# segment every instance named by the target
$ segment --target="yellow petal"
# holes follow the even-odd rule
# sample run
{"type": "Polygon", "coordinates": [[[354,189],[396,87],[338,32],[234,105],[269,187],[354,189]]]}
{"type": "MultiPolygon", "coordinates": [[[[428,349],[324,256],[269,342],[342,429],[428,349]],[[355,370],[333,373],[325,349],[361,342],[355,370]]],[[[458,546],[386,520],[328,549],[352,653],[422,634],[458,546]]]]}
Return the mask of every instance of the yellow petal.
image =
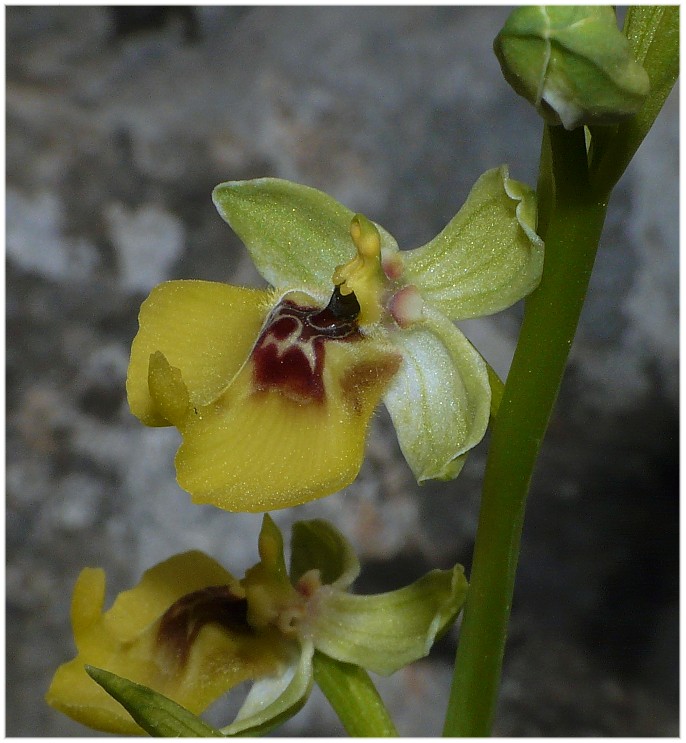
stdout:
{"type": "Polygon", "coordinates": [[[181,429],[184,441],[176,457],[178,483],[190,493],[195,503],[209,503],[227,510],[257,512],[294,506],[335,492],[352,482],[360,469],[369,421],[380,397],[400,365],[400,356],[382,342],[361,338],[352,342],[326,341],[322,375],[323,394],[316,390],[301,394],[277,385],[255,388],[255,359],[250,360],[223,394],[214,402],[189,415],[181,429]]]}
{"type": "Polygon", "coordinates": [[[227,385],[246,359],[272,303],[270,292],[196,280],[166,282],[156,287],[142,305],[139,316],[140,329],[133,342],[127,380],[127,393],[131,411],[146,425],[169,425],[170,421],[154,402],[150,394],[148,382],[151,355],[160,351],[171,367],[179,370],[192,405],[203,405],[216,397],[227,385]]]}
{"type": "Polygon", "coordinates": [[[152,688],[198,714],[229,689],[243,681],[275,673],[288,658],[274,634],[252,632],[238,620],[240,628],[237,632],[224,619],[234,611],[239,620],[244,609],[240,601],[241,590],[237,581],[215,561],[199,552],[189,552],[172,558],[146,572],[138,586],[119,595],[111,609],[101,614],[105,583],[103,571],[90,569],[83,571],[76,585],[72,607],[72,621],[79,656],[58,668],[46,697],[49,704],[73,718],[95,729],[126,735],[143,734],[125,710],[85,673],[84,664],[93,665],[152,688]]]}

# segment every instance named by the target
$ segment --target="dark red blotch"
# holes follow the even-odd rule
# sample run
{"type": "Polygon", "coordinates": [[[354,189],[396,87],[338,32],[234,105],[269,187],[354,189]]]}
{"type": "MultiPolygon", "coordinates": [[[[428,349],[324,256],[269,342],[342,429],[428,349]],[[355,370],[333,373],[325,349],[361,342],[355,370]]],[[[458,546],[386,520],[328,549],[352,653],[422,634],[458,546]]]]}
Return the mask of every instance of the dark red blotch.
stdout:
{"type": "Polygon", "coordinates": [[[299,306],[290,300],[284,300],[274,309],[256,343],[252,355],[254,366],[254,382],[258,390],[278,389],[288,396],[299,401],[306,400],[323,402],[325,392],[322,374],[325,356],[325,342],[330,341],[351,341],[361,338],[356,320],[360,309],[354,294],[342,296],[337,286],[329,303],[324,309],[299,306]],[[311,348],[312,364],[305,351],[306,346],[311,348]],[[275,341],[288,344],[282,348],[277,347],[275,341]]]}
{"type": "Polygon", "coordinates": [[[190,593],[177,600],[162,616],[157,634],[157,643],[181,668],[187,662],[192,646],[203,626],[212,623],[222,626],[235,633],[248,633],[253,631],[247,621],[247,601],[233,592],[230,586],[211,586],[190,593]]]}

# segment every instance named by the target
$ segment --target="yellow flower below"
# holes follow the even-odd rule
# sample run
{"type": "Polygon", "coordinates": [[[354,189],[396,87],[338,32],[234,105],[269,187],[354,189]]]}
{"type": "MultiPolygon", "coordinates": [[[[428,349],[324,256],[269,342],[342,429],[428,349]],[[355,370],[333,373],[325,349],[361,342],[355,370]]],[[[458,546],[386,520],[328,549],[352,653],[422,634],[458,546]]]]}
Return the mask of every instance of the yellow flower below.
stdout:
{"type": "Polygon", "coordinates": [[[283,647],[274,633],[254,633],[246,622],[244,592],[238,581],[215,561],[200,552],[189,552],[175,556],[147,571],[138,586],[119,595],[111,608],[103,613],[105,586],[104,570],[90,568],[83,570],[74,589],[71,616],[78,656],[58,669],[46,696],[49,705],[95,729],[126,735],[137,735],[143,732],[119,703],[110,697],[84,670],[86,664],[105,669],[156,690],[197,714],[227,691],[243,681],[277,673],[284,663],[283,647]]]}
{"type": "Polygon", "coordinates": [[[434,570],[405,588],[370,596],[350,594],[351,585],[359,574],[360,564],[350,544],[333,526],[322,520],[295,522],[292,532],[290,570],[286,565],[282,533],[267,514],[258,539],[259,560],[239,582],[211,558],[197,551],[177,555],[148,570],[136,587],[119,595],[109,610],[102,612],[106,581],[102,569],[85,569],[77,580],[72,603],[72,623],[78,656],[58,668],[46,697],[49,705],[89,727],[121,735],[148,733],[155,736],[263,734],[298,711],[307,699],[314,681],[314,652],[387,675],[426,655],[438,634],[454,619],[465,598],[467,585],[461,566],[445,571],[434,570]],[[244,680],[254,682],[232,723],[216,732],[197,716],[244,680]]]}

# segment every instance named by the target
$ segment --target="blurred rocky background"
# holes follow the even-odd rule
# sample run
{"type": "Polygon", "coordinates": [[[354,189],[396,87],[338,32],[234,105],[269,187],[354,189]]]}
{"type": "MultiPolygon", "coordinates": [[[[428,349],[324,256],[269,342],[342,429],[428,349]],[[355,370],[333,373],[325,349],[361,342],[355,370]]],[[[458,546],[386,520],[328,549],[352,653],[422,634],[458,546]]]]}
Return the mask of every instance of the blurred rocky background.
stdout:
{"type": "MultiPolygon", "coordinates": [[[[535,184],[541,124],[503,80],[490,45],[509,11],[494,7],[12,7],[7,7],[7,734],[11,736],[77,736],[91,733],[48,708],[42,699],[54,669],[74,653],[68,617],[72,585],[84,565],[105,566],[110,600],[153,564],[182,549],[202,548],[238,574],[256,560],[256,538],[261,518],[193,506],[173,478],[176,431],[144,429],[128,412],[123,383],[139,305],[153,285],[170,278],[200,278],[239,283],[259,282],[245,250],[214,210],[209,192],[220,181],[272,175],[316,186],[386,226],[406,248],[427,242],[452,217],[481,171],[507,162],[514,177],[535,184]]],[[[496,732],[508,736],[661,736],[678,734],[678,458],[678,100],[674,93],[615,193],[571,363],[536,473],[525,528],[496,732]]],[[[361,476],[346,492],[273,516],[282,527],[314,515],[329,518],[354,542],[364,561],[360,592],[387,590],[410,581],[430,568],[470,562],[487,441],[480,446],[455,484],[416,485],[402,459],[387,414],[376,416],[361,476]]],[[[404,735],[437,735],[442,727],[457,629],[424,661],[378,684],[404,735]]],[[[521,307],[491,318],[464,323],[464,329],[496,368],[506,374],[516,337],[521,307]]],[[[318,693],[280,732],[291,735],[339,735],[343,731],[318,693]]]]}

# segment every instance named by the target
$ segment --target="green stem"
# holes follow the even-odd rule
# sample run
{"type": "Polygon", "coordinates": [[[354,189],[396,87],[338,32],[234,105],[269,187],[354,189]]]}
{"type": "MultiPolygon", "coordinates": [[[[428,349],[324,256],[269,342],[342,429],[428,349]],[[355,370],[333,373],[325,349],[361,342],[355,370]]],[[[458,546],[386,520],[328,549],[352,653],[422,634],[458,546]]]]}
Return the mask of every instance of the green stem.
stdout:
{"type": "Polygon", "coordinates": [[[398,734],[381,698],[365,670],[358,666],[345,663],[331,658],[316,651],[313,662],[315,680],[341,720],[348,734],[353,737],[397,737],[398,734]]]}
{"type": "Polygon", "coordinates": [[[546,188],[554,188],[554,200],[544,193],[543,200],[553,204],[547,223],[545,267],[539,288],[528,298],[518,344],[493,429],[484,482],[481,508],[468,594],[444,732],[445,736],[486,736],[490,733],[497,697],[526,500],[534,465],[559,389],[587,289],[606,212],[606,195],[594,196],[589,181],[583,129],[568,132],[560,127],[549,127],[553,178],[546,188]]]}

